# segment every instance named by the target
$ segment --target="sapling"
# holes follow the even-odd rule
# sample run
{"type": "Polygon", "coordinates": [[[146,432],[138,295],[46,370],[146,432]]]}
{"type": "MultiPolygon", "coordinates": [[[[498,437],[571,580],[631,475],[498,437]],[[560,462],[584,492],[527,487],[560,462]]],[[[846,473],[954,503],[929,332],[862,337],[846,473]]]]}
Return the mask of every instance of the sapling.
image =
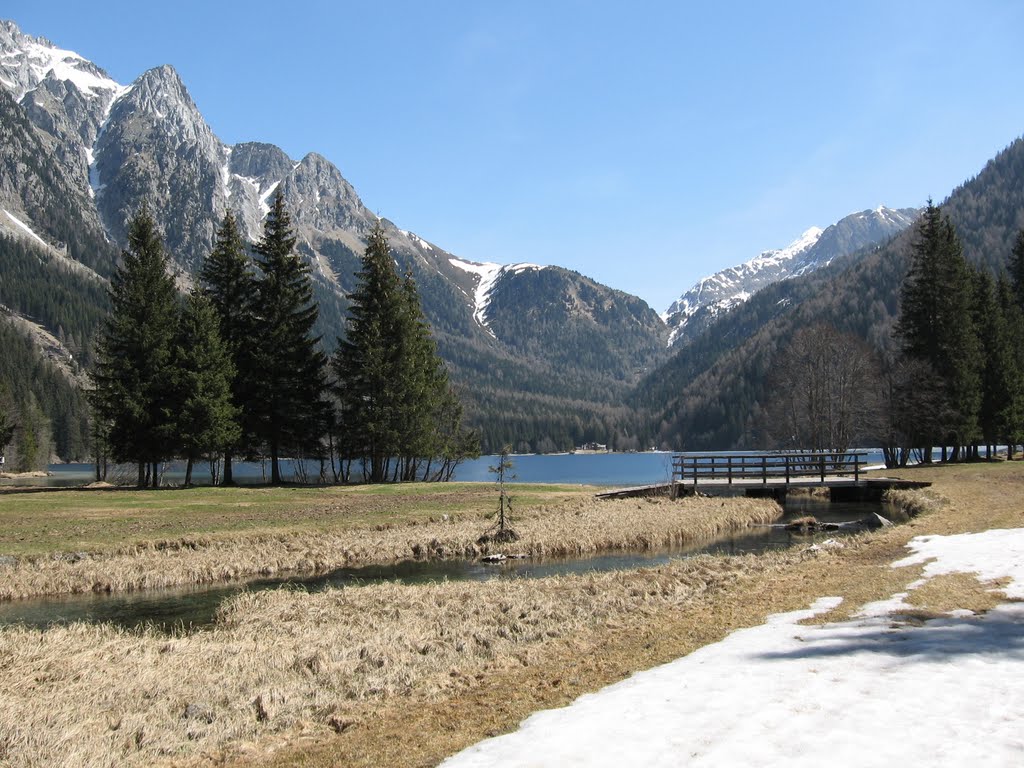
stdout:
{"type": "Polygon", "coordinates": [[[492,526],[494,533],[490,535],[490,530],[481,537],[481,541],[508,542],[519,540],[519,535],[511,528],[512,516],[512,498],[507,491],[505,483],[515,479],[516,475],[512,473],[513,463],[510,458],[511,446],[504,446],[499,455],[499,460],[497,464],[488,468],[491,473],[496,477],[495,483],[499,491],[499,504],[496,514],[497,520],[495,526],[492,526]]]}

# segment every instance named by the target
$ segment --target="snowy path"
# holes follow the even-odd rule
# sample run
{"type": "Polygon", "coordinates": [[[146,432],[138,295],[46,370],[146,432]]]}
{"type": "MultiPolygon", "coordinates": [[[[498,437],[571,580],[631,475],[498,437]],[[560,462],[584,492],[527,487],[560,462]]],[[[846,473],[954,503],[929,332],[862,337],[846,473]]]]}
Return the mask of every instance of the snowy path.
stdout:
{"type": "MultiPolygon", "coordinates": [[[[838,604],[839,598],[822,598],[809,610],[771,616],[765,625],[735,632],[721,642],[582,698],[565,708],[538,713],[526,720],[516,732],[479,743],[443,763],[444,768],[555,766],[811,766],[974,765],[997,766],[1024,765],[1024,603],[1006,603],[982,617],[959,614],[918,625],[894,624],[888,614],[900,612],[902,594],[890,600],[866,606],[860,619],[820,626],[799,626],[800,620],[838,604]]],[[[1011,577],[1007,596],[1024,599],[1024,529],[919,538],[909,544],[914,553],[894,566],[930,561],[919,584],[940,573],[977,572],[984,579],[1011,577]]]]}

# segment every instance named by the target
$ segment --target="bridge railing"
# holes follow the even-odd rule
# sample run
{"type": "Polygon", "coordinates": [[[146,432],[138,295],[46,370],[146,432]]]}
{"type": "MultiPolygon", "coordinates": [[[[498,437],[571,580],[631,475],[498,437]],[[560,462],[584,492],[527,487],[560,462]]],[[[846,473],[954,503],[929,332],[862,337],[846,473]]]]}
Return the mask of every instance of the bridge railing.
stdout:
{"type": "Polygon", "coordinates": [[[866,451],[830,452],[803,451],[799,452],[733,453],[686,453],[676,454],[672,456],[673,485],[680,484],[697,486],[702,480],[725,484],[759,482],[763,484],[783,482],[787,485],[793,482],[807,482],[811,477],[825,483],[828,476],[851,475],[857,482],[866,463],[866,451]]]}

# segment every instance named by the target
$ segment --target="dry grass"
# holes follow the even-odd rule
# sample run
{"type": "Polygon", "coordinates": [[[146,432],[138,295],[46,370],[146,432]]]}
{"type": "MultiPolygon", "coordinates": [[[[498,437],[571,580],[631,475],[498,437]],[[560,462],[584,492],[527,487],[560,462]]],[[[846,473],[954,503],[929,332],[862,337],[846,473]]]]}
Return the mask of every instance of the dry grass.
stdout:
{"type": "Polygon", "coordinates": [[[484,685],[491,676],[535,665],[552,642],[583,656],[598,651],[600,632],[650,619],[661,612],[695,606],[751,568],[799,557],[792,554],[773,558],[697,558],[650,570],[536,580],[498,580],[479,584],[453,583],[413,586],[386,584],[309,594],[287,590],[243,595],[229,602],[215,630],[175,638],[83,625],[41,631],[18,628],[0,631],[0,762],[11,765],[60,764],[84,766],[147,765],[165,757],[198,757],[220,752],[253,740],[304,731],[324,736],[347,730],[373,716],[376,707],[394,700],[438,701],[484,685]]]}
{"type": "MultiPolygon", "coordinates": [[[[923,469],[906,475],[935,482],[938,494],[947,500],[904,525],[846,539],[844,548],[813,553],[805,550],[742,558],[699,558],[645,571],[525,581],[349,588],[308,595],[297,592],[240,596],[225,609],[221,624],[211,631],[177,639],[87,626],[39,631],[12,629],[0,631],[0,763],[105,765],[234,763],[273,766],[428,766],[481,738],[506,731],[536,709],[557,706],[635,671],[679,657],[738,628],[760,623],[771,613],[804,608],[820,595],[839,595],[845,598],[837,617],[906,589],[923,569],[890,567],[914,535],[953,533],[1023,525],[1024,465],[923,469]]],[[[957,607],[983,611],[992,595],[968,578],[934,580],[911,595],[916,609],[937,614],[957,607]]]]}
{"type": "Polygon", "coordinates": [[[663,499],[596,501],[591,497],[526,509],[515,523],[521,539],[508,545],[477,545],[477,541],[491,522],[481,514],[445,519],[443,515],[409,523],[351,527],[336,531],[308,531],[185,537],[130,546],[72,557],[66,555],[21,557],[14,566],[1,566],[0,600],[48,594],[121,591],[229,581],[240,578],[291,573],[317,573],[352,565],[389,562],[410,558],[474,557],[494,551],[551,556],[619,549],[643,549],[686,542],[776,519],[782,511],[773,501],[740,499],[689,499],[675,502],[663,499]]]}

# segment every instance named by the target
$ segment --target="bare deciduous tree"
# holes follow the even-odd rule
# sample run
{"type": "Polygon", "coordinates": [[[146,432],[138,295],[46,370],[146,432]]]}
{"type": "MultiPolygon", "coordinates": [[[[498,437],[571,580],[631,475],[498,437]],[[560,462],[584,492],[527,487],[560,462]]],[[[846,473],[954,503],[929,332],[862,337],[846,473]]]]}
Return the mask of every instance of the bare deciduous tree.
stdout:
{"type": "Polygon", "coordinates": [[[864,439],[877,433],[880,420],[880,366],[876,355],[862,340],[828,325],[819,324],[798,331],[778,356],[769,380],[769,397],[766,409],[767,430],[773,443],[779,447],[809,449],[836,454],[844,453],[859,439],[864,439]]]}

